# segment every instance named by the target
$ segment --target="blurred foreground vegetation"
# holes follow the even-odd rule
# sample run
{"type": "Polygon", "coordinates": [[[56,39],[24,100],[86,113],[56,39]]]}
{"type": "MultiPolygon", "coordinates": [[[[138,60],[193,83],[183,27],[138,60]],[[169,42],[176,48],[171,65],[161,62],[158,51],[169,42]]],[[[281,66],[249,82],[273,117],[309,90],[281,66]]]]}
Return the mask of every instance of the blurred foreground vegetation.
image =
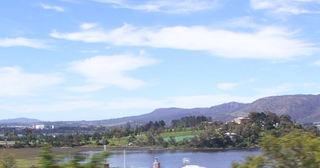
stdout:
{"type": "Polygon", "coordinates": [[[54,155],[50,148],[46,147],[40,150],[38,157],[33,160],[33,162],[28,162],[27,160],[17,161],[14,155],[10,154],[5,151],[3,151],[0,157],[0,168],[22,168],[20,167],[27,168],[99,168],[104,166],[107,157],[109,153],[105,151],[106,152],[102,152],[99,154],[95,154],[91,156],[90,160],[85,160],[85,157],[80,155],[76,152],[72,154],[70,160],[67,162],[61,162],[59,161],[60,157],[56,155],[54,155]]]}
{"type": "Polygon", "coordinates": [[[318,137],[314,134],[308,132],[304,132],[300,130],[295,130],[290,133],[284,136],[278,138],[272,135],[268,135],[262,139],[260,144],[260,148],[263,152],[263,154],[259,156],[250,156],[241,164],[237,163],[233,163],[232,168],[320,168],[320,137],[318,137]]]}

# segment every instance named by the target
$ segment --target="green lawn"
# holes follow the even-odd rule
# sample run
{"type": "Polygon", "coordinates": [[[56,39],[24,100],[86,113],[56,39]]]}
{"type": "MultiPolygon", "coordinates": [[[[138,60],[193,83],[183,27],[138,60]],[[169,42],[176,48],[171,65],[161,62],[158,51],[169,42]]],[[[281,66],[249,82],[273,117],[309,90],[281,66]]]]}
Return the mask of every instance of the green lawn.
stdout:
{"type": "Polygon", "coordinates": [[[202,132],[200,131],[183,131],[179,132],[165,132],[160,134],[160,136],[164,138],[173,137],[188,136],[192,136],[197,135],[202,132]]]}
{"type": "MultiPolygon", "coordinates": [[[[15,141],[7,141],[7,143],[9,146],[14,145],[15,141]]],[[[5,141],[0,141],[0,145],[6,145],[5,141]]]]}
{"type": "MultiPolygon", "coordinates": [[[[185,138],[192,138],[195,136],[193,135],[187,135],[185,136],[176,136],[172,138],[176,139],[174,140],[178,142],[183,140],[185,138]]],[[[168,142],[170,138],[171,137],[167,137],[163,139],[165,140],[163,141],[167,141],[168,142]]]]}
{"type": "Polygon", "coordinates": [[[162,133],[159,135],[163,137],[165,141],[169,141],[170,137],[172,137],[177,141],[181,141],[185,138],[192,138],[196,135],[200,134],[202,132],[200,131],[193,131],[189,130],[189,131],[171,132],[168,132],[162,133]]]}

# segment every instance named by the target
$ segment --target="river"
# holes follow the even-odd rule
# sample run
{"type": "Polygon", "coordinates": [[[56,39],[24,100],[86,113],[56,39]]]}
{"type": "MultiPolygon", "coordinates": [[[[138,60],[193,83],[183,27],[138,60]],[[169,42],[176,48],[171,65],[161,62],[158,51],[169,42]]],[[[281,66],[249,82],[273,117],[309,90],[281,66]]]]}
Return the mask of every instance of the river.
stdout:
{"type": "MultiPolygon", "coordinates": [[[[127,149],[125,153],[126,163],[126,168],[151,168],[155,158],[157,158],[161,165],[161,168],[178,168],[183,166],[183,159],[185,158],[193,165],[197,165],[208,168],[230,168],[232,162],[236,161],[237,162],[243,161],[247,155],[258,155],[262,152],[256,149],[248,150],[209,150],[201,151],[179,150],[129,150],[127,149]]],[[[124,150],[111,150],[107,160],[111,167],[115,167],[124,168],[124,150]]],[[[89,155],[97,151],[84,151],[86,152],[81,152],[82,154],[89,155]]]]}

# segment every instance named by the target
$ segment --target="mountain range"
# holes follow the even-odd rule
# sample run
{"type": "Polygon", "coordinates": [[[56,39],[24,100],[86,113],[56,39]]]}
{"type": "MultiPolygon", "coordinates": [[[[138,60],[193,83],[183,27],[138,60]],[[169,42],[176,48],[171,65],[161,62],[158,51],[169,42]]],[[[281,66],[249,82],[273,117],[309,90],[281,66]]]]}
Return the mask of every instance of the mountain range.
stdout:
{"type": "Polygon", "coordinates": [[[212,117],[213,120],[219,120],[224,122],[229,121],[237,117],[243,116],[247,116],[251,112],[265,112],[267,111],[275,113],[279,115],[286,114],[290,115],[292,119],[300,123],[307,123],[320,121],[320,95],[286,95],[284,96],[274,96],[262,98],[255,101],[251,103],[245,103],[231,102],[207,108],[195,108],[191,109],[175,108],[163,108],[157,109],[150,113],[138,116],[127,117],[121,118],[95,121],[101,124],[105,123],[112,124],[117,124],[129,122],[138,123],[144,123],[150,121],[164,120],[166,123],[170,123],[174,119],[179,119],[186,116],[197,116],[201,115],[208,116],[212,117]]]}
{"type": "MultiPolygon", "coordinates": [[[[176,108],[163,108],[157,109],[150,113],[137,116],[126,117],[113,119],[90,121],[71,121],[67,123],[86,125],[100,125],[111,126],[122,125],[128,122],[138,124],[143,124],[150,121],[155,121],[164,120],[168,124],[174,119],[179,119],[186,116],[198,116],[202,115],[212,117],[213,120],[219,120],[224,122],[229,121],[237,117],[244,116],[248,115],[251,112],[262,112],[269,111],[278,114],[278,115],[287,114],[291,116],[292,120],[295,120],[300,123],[307,123],[320,121],[320,95],[287,95],[283,96],[274,96],[262,98],[255,101],[251,103],[245,103],[231,102],[206,108],[194,108],[190,109],[176,108]]],[[[0,123],[18,122],[20,121],[26,123],[35,122],[39,122],[39,120],[31,119],[19,118],[21,119],[5,120],[0,120],[0,123]]]]}
{"type": "Polygon", "coordinates": [[[37,119],[21,118],[17,118],[13,119],[8,119],[0,120],[0,124],[4,124],[17,123],[25,123],[23,124],[28,123],[34,123],[41,122],[41,121],[37,119]]]}

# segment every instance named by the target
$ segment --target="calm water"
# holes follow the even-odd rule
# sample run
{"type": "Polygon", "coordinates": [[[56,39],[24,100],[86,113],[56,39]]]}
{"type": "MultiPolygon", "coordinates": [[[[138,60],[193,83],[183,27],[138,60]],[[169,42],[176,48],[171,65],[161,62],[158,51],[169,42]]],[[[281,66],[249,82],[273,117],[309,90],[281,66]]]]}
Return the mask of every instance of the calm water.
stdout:
{"type": "MultiPolygon", "coordinates": [[[[243,161],[247,155],[257,155],[262,153],[258,150],[235,150],[213,151],[196,151],[174,150],[126,150],[126,168],[151,168],[156,156],[161,164],[161,168],[178,168],[183,166],[183,158],[187,158],[190,160],[190,164],[197,165],[208,168],[230,168],[231,163],[234,161],[243,161]]],[[[112,150],[110,155],[107,159],[107,161],[110,165],[110,167],[117,167],[124,168],[124,159],[123,150],[112,150]]],[[[94,151],[81,152],[84,154],[97,153],[94,151]]]]}

